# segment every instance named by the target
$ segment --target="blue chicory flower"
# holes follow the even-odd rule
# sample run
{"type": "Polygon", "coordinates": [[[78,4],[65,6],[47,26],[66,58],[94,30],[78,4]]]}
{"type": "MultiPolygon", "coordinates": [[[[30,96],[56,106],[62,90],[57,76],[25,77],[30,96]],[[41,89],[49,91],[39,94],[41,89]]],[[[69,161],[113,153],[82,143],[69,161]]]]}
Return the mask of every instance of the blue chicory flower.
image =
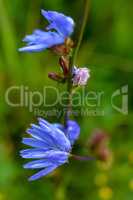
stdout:
{"type": "Polygon", "coordinates": [[[24,168],[29,169],[41,169],[40,171],[29,178],[30,181],[38,179],[43,176],[45,176],[61,165],[68,162],[68,160],[70,153],[72,149],[72,146],[78,137],[80,133],[80,128],[78,124],[74,121],[70,120],[67,121],[66,127],[60,124],[52,124],[41,118],[39,118],[39,125],[32,124],[30,128],[26,132],[32,136],[32,137],[27,138],[23,138],[22,143],[31,147],[33,147],[28,149],[22,150],[21,149],[20,154],[23,158],[34,159],[36,160],[32,161],[31,161],[24,165],[24,168]]]}
{"type": "Polygon", "coordinates": [[[22,40],[25,42],[27,42],[27,46],[25,47],[20,48],[19,51],[30,52],[39,52],[48,48],[50,48],[54,46],[59,45],[64,43],[66,38],[67,38],[73,33],[74,27],[74,23],[73,19],[60,13],[53,11],[48,11],[42,10],[41,12],[44,17],[48,20],[49,24],[46,28],[47,31],[37,30],[36,30],[32,33],[34,34],[28,35],[22,40]]]}

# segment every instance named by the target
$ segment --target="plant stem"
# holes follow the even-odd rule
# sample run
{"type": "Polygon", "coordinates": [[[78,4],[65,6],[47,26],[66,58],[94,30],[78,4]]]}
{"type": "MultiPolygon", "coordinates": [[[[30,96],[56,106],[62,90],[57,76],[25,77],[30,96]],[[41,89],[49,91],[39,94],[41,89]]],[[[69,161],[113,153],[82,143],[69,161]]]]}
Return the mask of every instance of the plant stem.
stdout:
{"type": "Polygon", "coordinates": [[[79,52],[80,46],[82,41],[85,28],[87,23],[89,11],[90,5],[90,0],[85,0],[84,15],[83,16],[82,25],[80,30],[79,37],[77,43],[77,45],[74,52],[73,58],[73,62],[74,64],[76,60],[78,55],[78,50],[79,52]]]}
{"type": "Polygon", "coordinates": [[[72,154],[70,155],[73,159],[77,160],[82,161],[94,160],[96,158],[89,156],[82,156],[72,154]]]}
{"type": "Polygon", "coordinates": [[[82,40],[84,32],[88,17],[89,9],[89,4],[90,0],[85,0],[85,6],[83,20],[82,19],[82,24],[79,35],[77,42],[77,46],[76,46],[75,50],[73,50],[72,54],[69,59],[69,72],[67,81],[67,85],[68,99],[66,111],[64,120],[65,122],[65,126],[66,124],[66,123],[70,116],[72,109],[72,95],[73,97],[72,88],[73,90],[72,85],[73,87],[72,82],[72,69],[76,60],[78,53],[82,40]]]}
{"type": "Polygon", "coordinates": [[[66,111],[65,116],[64,122],[66,126],[66,123],[68,120],[71,113],[70,113],[72,110],[72,74],[73,60],[73,56],[70,56],[69,61],[69,73],[67,81],[67,86],[68,98],[66,111]]]}

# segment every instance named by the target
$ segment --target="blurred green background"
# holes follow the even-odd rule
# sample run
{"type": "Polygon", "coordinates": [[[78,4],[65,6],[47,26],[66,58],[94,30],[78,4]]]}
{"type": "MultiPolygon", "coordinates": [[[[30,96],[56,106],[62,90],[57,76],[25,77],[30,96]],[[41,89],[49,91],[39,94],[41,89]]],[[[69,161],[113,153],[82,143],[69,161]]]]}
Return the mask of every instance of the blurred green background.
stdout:
{"type": "MultiPolygon", "coordinates": [[[[33,200],[37,199],[40,200],[44,199],[51,200],[97,200],[101,199],[126,200],[133,200],[133,145],[132,122],[133,115],[132,110],[132,97],[133,53],[133,10],[133,0],[118,0],[114,1],[108,0],[95,0],[91,1],[89,17],[82,45],[78,54],[77,65],[82,66],[88,66],[91,71],[91,78],[85,91],[104,91],[104,97],[100,110],[104,110],[104,116],[77,116],[77,120],[81,127],[81,135],[74,148],[75,153],[80,154],[88,154],[89,152],[86,148],[86,142],[94,129],[99,128],[106,131],[110,136],[110,148],[112,152],[112,163],[103,163],[98,161],[82,162],[71,160],[69,164],[61,167],[47,177],[35,182],[29,183],[26,178],[34,173],[32,171],[23,169],[22,165],[25,161],[20,158],[19,154],[19,150],[23,148],[21,144],[21,139],[26,129],[31,122],[36,122],[36,116],[34,112],[30,112],[28,107],[12,107],[7,104],[5,100],[5,93],[10,86],[26,86],[32,91],[36,90],[42,92],[43,86],[54,86],[55,84],[52,80],[48,79],[47,74],[50,71],[58,71],[58,57],[47,51],[35,54],[30,54],[20,53],[16,50],[23,45],[21,41],[25,34],[30,33],[36,28],[43,28],[46,22],[40,14],[40,9],[53,10],[61,12],[74,18],[78,30],[81,18],[83,14],[84,0],[11,0],[0,0],[0,77],[0,179],[0,200],[20,200],[24,199],[33,200]],[[110,100],[112,93],[124,85],[128,85],[129,95],[129,101],[128,105],[129,113],[125,115],[115,110],[111,105],[110,100]]],[[[54,94],[47,92],[47,101],[49,102],[55,98],[54,94]]],[[[12,101],[17,102],[19,97],[18,94],[12,93],[12,101]]],[[[47,117],[52,123],[60,119],[55,116],[47,117]]],[[[121,99],[116,104],[120,105],[121,99]]],[[[60,85],[55,86],[61,89],[60,85]]],[[[46,108],[40,107],[41,110],[46,108]]]]}

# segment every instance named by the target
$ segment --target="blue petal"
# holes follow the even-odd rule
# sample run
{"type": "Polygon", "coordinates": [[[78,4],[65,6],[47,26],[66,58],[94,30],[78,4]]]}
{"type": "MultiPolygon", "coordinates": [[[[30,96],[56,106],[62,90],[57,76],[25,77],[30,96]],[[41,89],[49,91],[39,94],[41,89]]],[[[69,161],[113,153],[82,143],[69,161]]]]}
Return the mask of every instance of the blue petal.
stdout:
{"type": "Polygon", "coordinates": [[[65,135],[63,131],[62,131],[58,128],[57,128],[51,124],[49,123],[50,124],[46,124],[46,121],[40,118],[39,119],[39,124],[42,128],[43,130],[47,130],[49,128],[52,130],[47,133],[54,139],[55,143],[58,147],[60,150],[69,152],[71,149],[71,145],[68,139],[65,135]]]}
{"type": "Polygon", "coordinates": [[[42,160],[37,160],[26,163],[23,167],[26,169],[33,169],[44,168],[50,166],[51,166],[52,163],[51,162],[47,160],[41,159],[42,160]]]}
{"type": "Polygon", "coordinates": [[[35,148],[37,149],[28,149],[20,151],[20,155],[24,158],[42,158],[46,159],[51,162],[60,165],[58,164],[62,164],[68,161],[68,159],[69,153],[64,152],[62,151],[58,151],[52,150],[46,151],[43,149],[39,149],[35,148]]]}
{"type": "Polygon", "coordinates": [[[43,129],[42,127],[32,124],[32,127],[31,128],[27,130],[27,133],[31,135],[35,138],[39,140],[42,140],[43,141],[50,146],[58,149],[57,145],[56,145],[55,141],[52,137],[48,131],[48,129],[43,129]]]}
{"type": "Polygon", "coordinates": [[[58,167],[55,165],[51,165],[51,166],[44,169],[30,177],[29,180],[30,181],[36,180],[44,176],[45,176],[51,172],[58,167]]]}
{"type": "Polygon", "coordinates": [[[44,142],[45,141],[41,141],[33,138],[23,138],[22,143],[29,146],[38,148],[42,148],[46,150],[49,150],[50,146],[49,144],[44,142]]]}
{"type": "Polygon", "coordinates": [[[54,123],[53,125],[54,127],[59,129],[64,132],[65,130],[64,126],[63,125],[58,123],[54,123]]]}
{"type": "Polygon", "coordinates": [[[69,153],[61,151],[57,151],[51,150],[49,152],[48,150],[45,154],[45,157],[43,158],[47,159],[54,164],[60,165],[65,163],[68,162],[69,153]]]}
{"type": "Polygon", "coordinates": [[[49,39],[51,32],[47,32],[37,29],[35,30],[34,30],[33,34],[25,36],[25,39],[24,37],[23,42],[26,42],[30,45],[37,43],[39,43],[43,41],[47,41],[49,39]]]}
{"type": "Polygon", "coordinates": [[[71,146],[70,142],[63,132],[59,129],[54,127],[53,128],[53,133],[52,131],[53,135],[54,139],[55,137],[56,143],[57,144],[58,144],[59,149],[63,151],[70,152],[71,150],[71,146]]]}
{"type": "Polygon", "coordinates": [[[51,124],[47,121],[44,119],[40,117],[39,119],[38,117],[38,121],[43,123],[48,126],[51,126],[51,124]]]}
{"type": "Polygon", "coordinates": [[[19,51],[35,52],[39,52],[45,49],[50,48],[56,45],[63,44],[64,42],[64,37],[63,37],[60,35],[58,33],[49,31],[47,32],[39,30],[35,30],[32,35],[28,35],[22,40],[25,42],[27,42],[27,46],[19,49],[19,51]]]}
{"type": "Polygon", "coordinates": [[[73,145],[75,141],[79,136],[80,132],[80,128],[78,124],[74,121],[70,120],[67,121],[66,134],[71,144],[73,145]]]}
{"type": "Polygon", "coordinates": [[[74,27],[74,22],[72,18],[64,15],[60,13],[53,11],[49,11],[41,10],[42,15],[48,20],[50,24],[47,28],[47,30],[55,29],[58,33],[62,34],[64,37],[68,37],[73,33],[74,27]]]}
{"type": "Polygon", "coordinates": [[[45,44],[38,44],[36,45],[32,45],[20,48],[19,49],[20,52],[39,52],[47,48],[45,44]]]}
{"type": "Polygon", "coordinates": [[[23,40],[24,42],[28,42],[29,46],[31,44],[37,44],[41,43],[46,44],[46,46],[52,45],[53,47],[53,43],[62,43],[64,42],[64,38],[59,35],[58,33],[49,31],[48,32],[37,29],[37,30],[34,31],[32,35],[27,35],[23,40]]]}
{"type": "Polygon", "coordinates": [[[48,152],[43,149],[35,148],[37,149],[29,149],[21,150],[20,153],[21,157],[26,158],[44,158],[46,154],[44,153],[48,152]]]}

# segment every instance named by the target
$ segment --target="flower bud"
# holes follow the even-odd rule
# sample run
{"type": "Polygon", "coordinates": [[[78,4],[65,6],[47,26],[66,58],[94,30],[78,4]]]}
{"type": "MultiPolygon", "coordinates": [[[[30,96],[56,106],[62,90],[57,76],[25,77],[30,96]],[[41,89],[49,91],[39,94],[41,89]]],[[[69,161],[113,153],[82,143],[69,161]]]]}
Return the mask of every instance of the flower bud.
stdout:
{"type": "Polygon", "coordinates": [[[65,44],[56,45],[50,48],[52,50],[54,50],[52,51],[58,55],[62,56],[66,56],[70,54],[71,51],[74,46],[74,45],[73,41],[69,38],[67,38],[64,43],[65,44]]]}
{"type": "Polygon", "coordinates": [[[66,76],[68,74],[69,70],[68,69],[69,61],[65,58],[62,56],[59,58],[59,63],[62,69],[64,76],[66,76]]]}
{"type": "Polygon", "coordinates": [[[58,74],[53,72],[49,72],[51,73],[48,73],[48,77],[53,80],[59,82],[64,82],[64,78],[58,74]]]}

